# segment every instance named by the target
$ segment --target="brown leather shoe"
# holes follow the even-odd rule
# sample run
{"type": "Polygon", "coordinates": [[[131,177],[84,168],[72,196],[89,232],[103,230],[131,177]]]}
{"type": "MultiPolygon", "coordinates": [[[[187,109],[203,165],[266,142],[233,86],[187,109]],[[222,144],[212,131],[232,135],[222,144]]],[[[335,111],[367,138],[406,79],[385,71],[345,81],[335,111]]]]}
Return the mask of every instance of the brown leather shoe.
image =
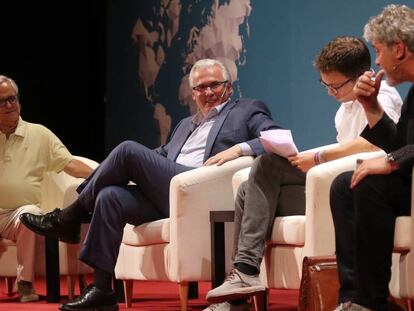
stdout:
{"type": "Polygon", "coordinates": [[[28,213],[24,213],[20,215],[20,221],[27,227],[34,232],[43,236],[54,238],[58,238],[60,241],[73,244],[76,244],[80,242],[80,223],[72,223],[68,224],[61,221],[60,214],[61,210],[56,208],[55,210],[44,215],[39,215],[28,213]]]}

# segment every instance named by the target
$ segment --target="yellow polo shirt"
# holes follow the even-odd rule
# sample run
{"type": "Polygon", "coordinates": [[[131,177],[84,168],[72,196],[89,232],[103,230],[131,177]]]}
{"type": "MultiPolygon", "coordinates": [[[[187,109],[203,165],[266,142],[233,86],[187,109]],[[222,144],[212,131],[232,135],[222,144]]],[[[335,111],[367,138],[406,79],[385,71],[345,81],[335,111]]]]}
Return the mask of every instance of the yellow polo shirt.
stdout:
{"type": "Polygon", "coordinates": [[[39,124],[35,124],[23,121],[20,117],[18,126],[15,132],[7,140],[5,135],[0,131],[0,208],[9,209],[14,209],[24,205],[31,204],[40,205],[41,193],[40,186],[44,173],[48,171],[60,172],[73,158],[71,154],[58,138],[47,128],[39,124]]]}

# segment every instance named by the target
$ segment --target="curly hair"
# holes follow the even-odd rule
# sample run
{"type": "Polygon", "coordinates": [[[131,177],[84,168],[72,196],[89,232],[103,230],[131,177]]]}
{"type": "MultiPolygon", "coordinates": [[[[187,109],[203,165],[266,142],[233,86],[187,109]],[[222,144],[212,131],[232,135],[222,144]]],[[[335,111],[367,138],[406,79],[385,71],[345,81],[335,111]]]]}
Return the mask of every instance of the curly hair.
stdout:
{"type": "Polygon", "coordinates": [[[315,58],[314,63],[314,67],[323,72],[339,71],[344,75],[350,78],[358,76],[363,72],[370,69],[371,63],[371,57],[367,46],[362,40],[356,37],[348,36],[339,36],[327,43],[321,51],[315,58]]]}
{"type": "Polygon", "coordinates": [[[385,7],[381,13],[375,17],[371,17],[367,24],[364,27],[364,38],[369,42],[373,43],[373,41],[377,40],[383,43],[387,46],[391,46],[398,41],[402,41],[407,47],[410,52],[414,52],[414,11],[405,5],[398,5],[392,4],[385,7]]]}

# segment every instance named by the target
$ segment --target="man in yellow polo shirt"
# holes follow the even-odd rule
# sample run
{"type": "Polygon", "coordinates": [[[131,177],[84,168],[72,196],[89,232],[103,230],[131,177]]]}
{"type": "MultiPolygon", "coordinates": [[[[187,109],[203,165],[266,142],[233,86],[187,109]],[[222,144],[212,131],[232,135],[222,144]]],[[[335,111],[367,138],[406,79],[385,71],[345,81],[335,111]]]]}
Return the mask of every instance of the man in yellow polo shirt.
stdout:
{"type": "Polygon", "coordinates": [[[71,154],[58,138],[48,129],[44,126],[23,121],[20,116],[20,106],[18,88],[13,80],[5,76],[0,75],[0,237],[8,239],[16,242],[18,267],[17,276],[17,290],[21,302],[36,301],[40,298],[35,292],[32,284],[34,276],[35,246],[35,234],[19,222],[19,215],[26,212],[41,214],[40,203],[41,196],[40,185],[45,172],[50,171],[58,172],[63,171],[75,177],[86,177],[92,172],[91,168],[80,161],[73,158],[71,154]]]}

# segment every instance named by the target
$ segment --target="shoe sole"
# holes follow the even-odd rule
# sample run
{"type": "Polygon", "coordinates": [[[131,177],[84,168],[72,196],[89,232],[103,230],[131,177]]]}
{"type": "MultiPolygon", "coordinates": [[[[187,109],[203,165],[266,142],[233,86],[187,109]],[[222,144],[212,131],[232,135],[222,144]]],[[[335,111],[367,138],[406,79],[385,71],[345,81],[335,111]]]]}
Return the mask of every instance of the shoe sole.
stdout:
{"type": "Polygon", "coordinates": [[[214,296],[206,297],[206,300],[210,303],[220,303],[233,300],[243,299],[248,298],[266,290],[265,287],[258,287],[249,289],[243,291],[243,288],[239,288],[237,292],[231,292],[227,294],[218,296],[214,296]]]}
{"type": "Polygon", "coordinates": [[[39,301],[39,296],[37,295],[32,295],[28,296],[23,296],[19,298],[19,301],[23,303],[28,302],[35,302],[39,301]]]}
{"type": "Polygon", "coordinates": [[[87,308],[74,308],[63,306],[60,307],[59,310],[64,311],[118,311],[119,309],[119,307],[117,303],[116,305],[106,306],[97,307],[87,308]]]}
{"type": "Polygon", "coordinates": [[[32,231],[39,235],[51,238],[56,238],[63,242],[70,244],[76,244],[80,243],[80,237],[72,238],[68,238],[60,237],[56,234],[47,234],[47,235],[43,232],[39,230],[38,229],[38,228],[33,226],[25,221],[24,218],[20,218],[20,221],[28,228],[32,231]]]}

